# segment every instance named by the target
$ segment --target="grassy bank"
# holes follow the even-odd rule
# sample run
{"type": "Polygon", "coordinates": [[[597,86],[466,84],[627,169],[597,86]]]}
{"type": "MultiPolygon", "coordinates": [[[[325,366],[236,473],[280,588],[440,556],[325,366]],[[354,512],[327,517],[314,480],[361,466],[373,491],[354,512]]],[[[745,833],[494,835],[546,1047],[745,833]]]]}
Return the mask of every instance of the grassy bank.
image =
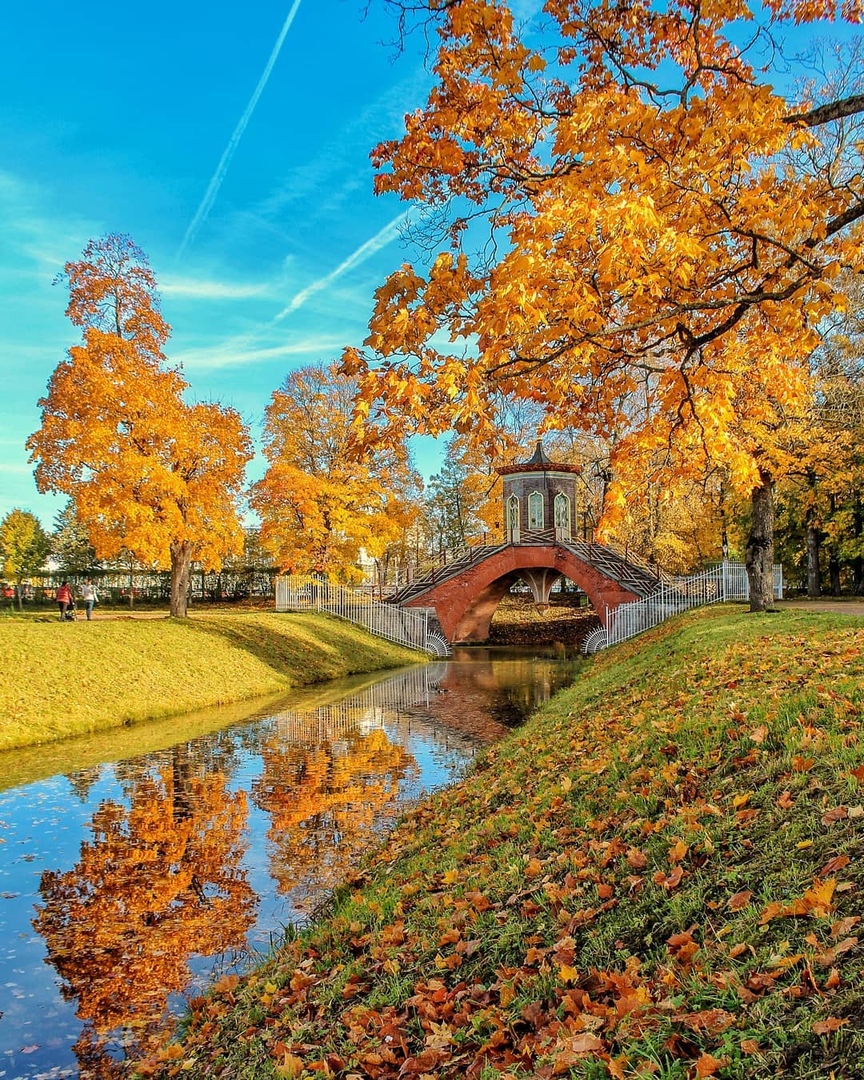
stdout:
{"type": "Polygon", "coordinates": [[[186,620],[108,620],[69,624],[11,619],[0,621],[0,651],[5,665],[0,687],[0,751],[27,746],[266,695],[276,695],[296,686],[416,662],[419,655],[370,636],[348,623],[320,615],[249,612],[194,616],[186,620]]]}
{"type": "Polygon", "coordinates": [[[404,1076],[535,1077],[861,1077],[864,1073],[864,951],[860,944],[864,879],[864,766],[860,739],[864,693],[864,622],[847,617],[790,612],[759,617],[736,610],[698,611],[594,659],[584,676],[505,742],[488,751],[468,780],[419,807],[337,896],[328,915],[242,982],[226,976],[211,997],[194,1001],[184,1042],[141,1064],[142,1074],[236,1077],[404,1076]]]}

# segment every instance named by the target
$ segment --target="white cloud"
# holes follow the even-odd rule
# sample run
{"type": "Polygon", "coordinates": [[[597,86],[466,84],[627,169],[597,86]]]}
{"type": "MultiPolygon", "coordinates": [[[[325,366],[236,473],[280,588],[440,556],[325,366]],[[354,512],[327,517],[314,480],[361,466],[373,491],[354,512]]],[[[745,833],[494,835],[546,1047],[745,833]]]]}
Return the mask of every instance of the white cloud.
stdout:
{"type": "Polygon", "coordinates": [[[281,29],[264,70],[243,114],[235,128],[212,177],[201,203],[187,229],[180,246],[178,257],[182,256],[211,210],[226,175],[235,151],[265,87],[277,60],[286,36],[302,0],[295,0],[281,29]]]}
{"type": "Polygon", "coordinates": [[[270,287],[266,284],[246,284],[202,279],[169,277],[160,282],[159,290],[163,295],[184,298],[208,300],[245,299],[266,293],[270,287]]]}
{"type": "Polygon", "coordinates": [[[313,295],[327,288],[350,270],[360,265],[399,236],[401,228],[407,220],[410,210],[402,212],[371,238],[363,243],[331,272],[314,281],[295,295],[289,303],[276,317],[274,321],[278,322],[299,308],[313,295]]]}
{"type": "Polygon", "coordinates": [[[318,359],[323,354],[331,355],[343,347],[345,341],[336,337],[307,337],[272,346],[256,346],[254,334],[228,340],[212,347],[200,347],[173,354],[172,360],[183,365],[184,370],[213,370],[267,362],[288,356],[307,356],[318,359]]]}

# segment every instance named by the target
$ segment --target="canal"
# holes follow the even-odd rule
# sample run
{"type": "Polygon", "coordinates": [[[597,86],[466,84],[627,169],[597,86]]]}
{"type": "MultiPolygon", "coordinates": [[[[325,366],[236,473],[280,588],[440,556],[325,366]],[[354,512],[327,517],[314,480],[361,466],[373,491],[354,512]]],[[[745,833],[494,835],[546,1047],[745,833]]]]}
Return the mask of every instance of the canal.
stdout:
{"type": "Polygon", "coordinates": [[[0,758],[0,1078],[111,1077],[121,1062],[142,1052],[184,1008],[185,1001],[219,979],[245,970],[305,920],[411,803],[459,778],[482,748],[499,738],[574,677],[575,665],[535,651],[473,649],[458,651],[451,660],[300,691],[262,707],[173,721],[147,732],[156,744],[143,750],[122,733],[0,758]],[[195,738],[173,744],[168,731],[195,734],[195,738]]]}

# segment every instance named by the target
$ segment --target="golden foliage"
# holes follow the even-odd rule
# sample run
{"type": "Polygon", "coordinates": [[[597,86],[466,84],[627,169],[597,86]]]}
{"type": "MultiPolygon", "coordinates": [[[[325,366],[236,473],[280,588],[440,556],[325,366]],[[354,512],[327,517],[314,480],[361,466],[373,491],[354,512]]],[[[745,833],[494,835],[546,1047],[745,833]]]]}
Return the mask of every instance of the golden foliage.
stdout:
{"type": "Polygon", "coordinates": [[[178,369],[167,366],[161,350],[170,330],[159,313],[154,278],[143,255],[127,238],[111,236],[89,244],[82,260],[65,265],[71,294],[67,313],[74,324],[83,327],[83,339],[56,368],[41,401],[42,425],[27,441],[40,490],[68,494],[99,558],[111,559],[125,548],[146,565],[188,567],[190,558],[217,569],[224,554],[242,551],[243,536],[236,509],[252,443],[237,411],[212,403],[186,404],[183,397],[189,386],[178,369]]]}
{"type": "MultiPolygon", "coordinates": [[[[732,24],[755,15],[740,3],[655,4],[646,0],[598,5],[572,0],[549,0],[543,35],[520,36],[505,2],[466,0],[456,5],[427,4],[439,32],[434,84],[425,107],[407,116],[404,136],[376,147],[377,189],[429,205],[453,207],[452,251],[442,252],[425,275],[406,264],[378,290],[365,350],[346,349],[342,367],[360,382],[357,422],[384,412],[394,431],[478,431],[492,439],[495,394],[500,390],[543,405],[550,428],[577,428],[614,441],[615,474],[636,473],[650,455],[656,472],[664,448],[672,455],[664,470],[722,468],[730,487],[746,494],[785,466],[772,434],[809,395],[806,358],[818,342],[818,323],[840,303],[834,284],[841,265],[862,265],[856,223],[864,214],[858,165],[853,183],[835,183],[831,165],[810,172],[783,167],[780,155],[795,147],[820,145],[822,120],[787,102],[758,72],[736,40],[732,24]],[[494,258],[470,260],[463,247],[469,218],[485,217],[497,246],[494,258]]],[[[805,22],[817,17],[855,19],[858,6],[777,5],[779,16],[805,22]]],[[[606,513],[613,520],[622,495],[614,491],[606,513]]]]}
{"type": "Polygon", "coordinates": [[[251,503],[262,518],[261,542],[285,571],[327,573],[346,581],[354,578],[361,549],[376,559],[410,524],[417,512],[414,500],[418,482],[403,442],[376,454],[353,445],[351,423],[354,384],[338,372],[336,365],[304,367],[288,375],[282,388],[274,392],[265,414],[264,450],[270,464],[263,478],[253,488],[251,503]]]}

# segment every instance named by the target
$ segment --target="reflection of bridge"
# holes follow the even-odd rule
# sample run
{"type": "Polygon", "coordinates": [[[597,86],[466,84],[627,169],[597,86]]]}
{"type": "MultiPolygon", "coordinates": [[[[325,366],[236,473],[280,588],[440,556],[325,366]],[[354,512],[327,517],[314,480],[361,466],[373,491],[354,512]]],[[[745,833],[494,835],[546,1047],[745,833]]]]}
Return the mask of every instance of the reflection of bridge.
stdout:
{"type": "Polygon", "coordinates": [[[445,670],[440,662],[412,667],[394,676],[348,694],[337,702],[303,707],[289,708],[270,714],[279,735],[292,743],[311,746],[335,739],[371,721],[373,726],[380,726],[384,714],[419,705],[427,705],[436,692],[445,670]]]}

